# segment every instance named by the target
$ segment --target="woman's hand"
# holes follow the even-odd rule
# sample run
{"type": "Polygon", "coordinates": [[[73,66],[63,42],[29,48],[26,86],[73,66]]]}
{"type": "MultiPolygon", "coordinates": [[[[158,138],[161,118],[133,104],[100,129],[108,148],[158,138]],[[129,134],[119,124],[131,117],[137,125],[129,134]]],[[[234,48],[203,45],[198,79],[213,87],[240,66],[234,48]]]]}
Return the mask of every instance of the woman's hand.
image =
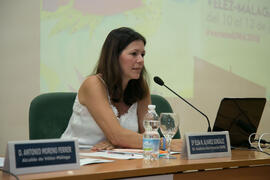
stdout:
{"type": "Polygon", "coordinates": [[[115,148],[116,147],[107,140],[106,140],[104,141],[103,141],[94,145],[91,150],[95,151],[106,150],[110,150],[115,148]]]}
{"type": "Polygon", "coordinates": [[[183,141],[182,139],[172,139],[171,144],[171,151],[175,151],[178,152],[182,151],[183,141]]]}

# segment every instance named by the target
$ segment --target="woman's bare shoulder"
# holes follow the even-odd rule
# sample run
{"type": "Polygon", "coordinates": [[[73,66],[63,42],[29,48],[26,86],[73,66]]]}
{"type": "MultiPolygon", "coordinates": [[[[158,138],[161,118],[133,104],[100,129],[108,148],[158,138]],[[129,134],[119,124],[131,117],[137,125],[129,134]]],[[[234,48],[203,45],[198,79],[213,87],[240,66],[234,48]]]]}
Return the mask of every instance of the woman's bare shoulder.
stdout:
{"type": "Polygon", "coordinates": [[[104,84],[98,75],[91,75],[86,78],[82,84],[78,92],[79,100],[83,105],[86,98],[87,99],[88,99],[90,95],[90,97],[94,97],[99,95],[106,96],[106,88],[104,84]]]}
{"type": "Polygon", "coordinates": [[[88,76],[83,82],[80,88],[81,90],[81,88],[85,89],[83,88],[90,89],[88,88],[92,89],[95,88],[93,89],[98,88],[105,88],[104,83],[102,81],[101,77],[98,75],[90,75],[92,76],[88,76]]]}

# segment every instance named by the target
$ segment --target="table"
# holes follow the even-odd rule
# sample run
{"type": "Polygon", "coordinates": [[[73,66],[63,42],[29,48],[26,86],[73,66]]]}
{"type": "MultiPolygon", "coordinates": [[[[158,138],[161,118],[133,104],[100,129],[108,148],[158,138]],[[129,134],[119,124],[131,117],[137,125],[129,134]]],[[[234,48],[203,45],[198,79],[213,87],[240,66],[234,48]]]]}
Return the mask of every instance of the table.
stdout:
{"type": "MultiPolygon", "coordinates": [[[[124,178],[148,176],[170,174],[172,174],[173,179],[186,179],[195,180],[213,179],[217,179],[221,180],[224,179],[228,180],[237,179],[237,180],[242,179],[248,180],[249,179],[270,179],[270,156],[261,152],[259,152],[248,150],[232,150],[232,157],[228,158],[216,158],[206,159],[190,160],[182,159],[180,155],[175,155],[178,159],[161,159],[154,162],[148,163],[141,159],[137,160],[116,160],[110,163],[94,164],[83,166],[77,170],[71,170],[33,174],[19,175],[20,180],[32,179],[39,180],[50,180],[54,179],[61,180],[68,180],[101,179],[124,178]]],[[[15,179],[15,178],[0,171],[0,179],[7,180],[15,179]]]]}

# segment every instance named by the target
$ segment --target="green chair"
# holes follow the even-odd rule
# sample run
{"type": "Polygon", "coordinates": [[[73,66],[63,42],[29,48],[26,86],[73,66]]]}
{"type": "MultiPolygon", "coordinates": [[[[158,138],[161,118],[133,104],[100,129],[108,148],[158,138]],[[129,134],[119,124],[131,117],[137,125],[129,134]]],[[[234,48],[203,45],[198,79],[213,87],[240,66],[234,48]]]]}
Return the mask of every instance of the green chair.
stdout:
{"type": "MultiPolygon", "coordinates": [[[[159,113],[166,112],[173,112],[173,111],[168,101],[163,97],[159,95],[153,94],[152,93],[151,98],[152,104],[156,105],[156,111],[159,116],[161,114],[159,113]]],[[[179,129],[173,138],[174,139],[178,139],[182,136],[180,136],[180,132],[179,129]]],[[[161,135],[162,138],[163,136],[163,135],[160,130],[160,129],[158,130],[160,135],[161,135]]]]}
{"type": "MultiPolygon", "coordinates": [[[[73,104],[77,93],[71,92],[56,92],[54,93],[50,93],[42,94],[38,96],[33,99],[30,105],[29,114],[29,139],[46,139],[59,138],[67,127],[72,111],[73,104]]],[[[159,115],[162,112],[172,112],[172,108],[165,98],[158,95],[151,95],[152,104],[156,104],[156,110],[159,115]]],[[[179,130],[174,138],[180,138],[179,130]]]]}
{"type": "Polygon", "coordinates": [[[33,99],[30,105],[29,116],[29,139],[44,139],[59,138],[67,127],[72,111],[73,104],[77,93],[67,92],[56,92],[54,93],[50,93],[42,94],[38,96],[33,99]]]}

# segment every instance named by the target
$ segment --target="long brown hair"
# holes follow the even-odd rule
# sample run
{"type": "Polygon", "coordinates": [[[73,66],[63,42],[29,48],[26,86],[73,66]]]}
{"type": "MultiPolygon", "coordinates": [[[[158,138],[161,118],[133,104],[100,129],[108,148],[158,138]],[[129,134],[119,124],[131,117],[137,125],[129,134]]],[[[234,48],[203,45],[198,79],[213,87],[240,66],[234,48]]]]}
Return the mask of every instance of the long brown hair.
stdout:
{"type": "Polygon", "coordinates": [[[149,92],[148,82],[148,78],[147,73],[145,67],[142,68],[141,74],[139,79],[133,79],[129,81],[127,87],[123,92],[122,87],[122,71],[119,62],[119,57],[122,51],[132,42],[136,40],[142,40],[145,46],[146,44],[146,40],[142,35],[130,28],[124,27],[112,30],[108,35],[103,45],[99,59],[97,65],[94,70],[94,74],[102,74],[102,77],[106,84],[108,89],[109,94],[111,98],[114,102],[119,102],[122,97],[125,104],[130,105],[139,100],[145,97],[149,92]]]}

